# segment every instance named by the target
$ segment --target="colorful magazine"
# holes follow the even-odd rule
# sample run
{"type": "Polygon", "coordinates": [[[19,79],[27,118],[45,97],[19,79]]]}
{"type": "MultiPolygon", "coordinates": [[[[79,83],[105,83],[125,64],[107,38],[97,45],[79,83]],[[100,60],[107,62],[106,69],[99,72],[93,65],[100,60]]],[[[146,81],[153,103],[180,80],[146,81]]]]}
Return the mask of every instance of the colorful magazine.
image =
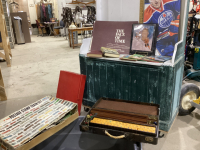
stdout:
{"type": "Polygon", "coordinates": [[[67,117],[72,109],[73,109],[78,105],[75,103],[60,99],[48,96],[44,98],[21,109],[21,110],[17,111],[5,118],[1,120],[0,121],[0,144],[4,145],[4,147],[6,143],[6,147],[11,147],[11,149],[16,149],[20,147],[24,144],[32,139],[39,134],[44,130],[54,126],[61,122],[60,121],[60,120],[67,117]]]}

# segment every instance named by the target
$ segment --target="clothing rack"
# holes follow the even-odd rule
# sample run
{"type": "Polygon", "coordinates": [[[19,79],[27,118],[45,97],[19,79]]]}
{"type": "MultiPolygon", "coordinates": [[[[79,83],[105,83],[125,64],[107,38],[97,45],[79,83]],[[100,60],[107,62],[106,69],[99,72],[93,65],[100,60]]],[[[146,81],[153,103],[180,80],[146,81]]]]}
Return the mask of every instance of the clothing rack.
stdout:
{"type": "MultiPolygon", "coordinates": [[[[38,13],[38,6],[39,6],[43,4],[44,4],[45,7],[49,5],[51,5],[52,8],[52,3],[44,3],[38,2],[36,5],[36,14],[39,14],[38,13]]],[[[53,9],[51,9],[52,19],[53,17],[53,11],[52,13],[53,9]]],[[[40,23],[41,21],[38,17],[38,15],[37,15],[37,19],[40,23]]]]}
{"type": "Polygon", "coordinates": [[[81,2],[76,0],[72,0],[72,2],[70,3],[65,3],[68,4],[84,4],[82,5],[95,4],[96,2],[96,0],[94,0],[91,2],[81,2]]]}
{"type": "Polygon", "coordinates": [[[37,5],[40,4],[38,5],[42,4],[47,5],[49,4],[52,5],[52,3],[44,3],[38,2],[37,5]]]}
{"type": "Polygon", "coordinates": [[[11,4],[18,5],[19,7],[19,4],[13,0],[14,1],[8,4],[11,4]]]}

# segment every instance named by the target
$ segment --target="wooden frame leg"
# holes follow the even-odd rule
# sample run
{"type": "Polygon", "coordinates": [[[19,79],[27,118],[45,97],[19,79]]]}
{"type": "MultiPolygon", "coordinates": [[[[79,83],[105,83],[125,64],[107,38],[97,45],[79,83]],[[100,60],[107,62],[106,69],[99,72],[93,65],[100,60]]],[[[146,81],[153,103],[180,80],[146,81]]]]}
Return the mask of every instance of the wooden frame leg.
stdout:
{"type": "Polygon", "coordinates": [[[73,30],[72,33],[72,44],[74,50],[74,41],[73,34],[73,30]]]}
{"type": "Polygon", "coordinates": [[[71,48],[71,39],[70,35],[71,33],[69,29],[68,31],[68,35],[70,46],[71,48]]]}
{"type": "Polygon", "coordinates": [[[11,67],[11,63],[9,54],[9,50],[8,46],[5,46],[4,48],[6,61],[7,62],[7,66],[10,67],[11,67]]]}
{"type": "Polygon", "coordinates": [[[50,32],[49,36],[51,36],[51,31],[52,33],[51,29],[51,25],[49,23],[48,26],[50,32]]]}
{"type": "Polygon", "coordinates": [[[42,38],[44,36],[43,32],[44,28],[41,28],[42,34],[42,38]]]}
{"type": "Polygon", "coordinates": [[[9,52],[9,56],[12,57],[12,54],[10,44],[8,46],[9,52]]]}
{"type": "Polygon", "coordinates": [[[6,91],[5,93],[5,88],[1,86],[0,87],[0,101],[6,101],[7,100],[6,91]]]}
{"type": "Polygon", "coordinates": [[[1,72],[1,69],[0,72],[0,100],[3,101],[7,100],[7,98],[4,86],[3,79],[1,72]]]}

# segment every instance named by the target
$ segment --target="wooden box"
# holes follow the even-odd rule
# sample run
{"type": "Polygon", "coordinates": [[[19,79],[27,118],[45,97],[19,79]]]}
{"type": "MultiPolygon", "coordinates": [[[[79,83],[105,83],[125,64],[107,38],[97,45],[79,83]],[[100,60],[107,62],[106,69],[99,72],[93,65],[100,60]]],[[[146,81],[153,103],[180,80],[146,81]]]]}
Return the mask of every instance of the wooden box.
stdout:
{"type": "Polygon", "coordinates": [[[104,98],[100,98],[96,103],[91,109],[88,113],[84,120],[80,123],[80,130],[84,132],[89,132],[97,134],[106,135],[112,138],[118,139],[123,138],[130,141],[148,143],[156,145],[158,141],[159,123],[159,114],[160,110],[159,105],[155,104],[137,102],[122,100],[104,98]]]}

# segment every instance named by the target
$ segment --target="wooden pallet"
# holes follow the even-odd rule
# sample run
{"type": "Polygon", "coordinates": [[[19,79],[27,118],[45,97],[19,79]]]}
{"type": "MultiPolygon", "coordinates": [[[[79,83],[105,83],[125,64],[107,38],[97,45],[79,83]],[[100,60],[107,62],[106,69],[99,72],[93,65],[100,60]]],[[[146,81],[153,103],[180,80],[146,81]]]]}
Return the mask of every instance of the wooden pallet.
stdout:
{"type": "Polygon", "coordinates": [[[4,86],[3,78],[1,72],[1,66],[0,69],[0,101],[4,101],[8,99],[7,98],[4,86]]]}
{"type": "Polygon", "coordinates": [[[10,57],[12,57],[11,49],[8,35],[6,27],[5,18],[3,8],[2,1],[0,0],[0,29],[2,41],[0,44],[0,47],[3,48],[4,52],[5,53],[0,52],[0,57],[6,60],[8,68],[9,67],[11,67],[11,64],[10,57]]]}

